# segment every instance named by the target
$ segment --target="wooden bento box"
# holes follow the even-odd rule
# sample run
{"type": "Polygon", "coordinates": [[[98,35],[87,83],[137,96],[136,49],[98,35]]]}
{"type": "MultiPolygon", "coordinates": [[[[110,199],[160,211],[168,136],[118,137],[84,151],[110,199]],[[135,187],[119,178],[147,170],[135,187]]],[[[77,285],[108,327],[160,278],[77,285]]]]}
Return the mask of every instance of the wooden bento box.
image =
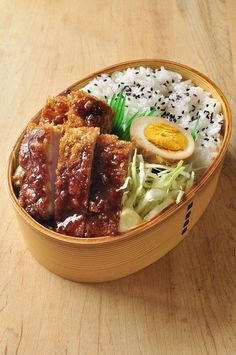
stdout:
{"type": "MultiPolygon", "coordinates": [[[[110,236],[94,238],[79,238],[65,236],[48,229],[31,218],[19,204],[12,185],[12,175],[16,166],[19,149],[25,130],[19,137],[9,157],[8,170],[8,185],[11,201],[14,207],[21,231],[28,248],[37,261],[51,271],[67,279],[83,282],[99,282],[117,279],[133,273],[155,262],[182,241],[201,216],[209,203],[214,193],[222,166],[224,157],[227,149],[231,132],[231,114],[228,102],[219,88],[209,79],[197,71],[184,65],[164,60],[135,60],[111,66],[80,80],[69,88],[73,90],[82,88],[92,79],[103,72],[111,73],[117,70],[123,70],[129,67],[136,67],[140,66],[156,68],[162,65],[167,69],[179,72],[185,79],[191,79],[194,84],[211,93],[212,97],[220,101],[225,120],[222,130],[223,136],[223,142],[220,152],[208,169],[189,191],[181,203],[172,205],[156,217],[127,232],[115,237],[110,236]]],[[[32,121],[37,121],[39,113],[33,117],[32,121]]]]}

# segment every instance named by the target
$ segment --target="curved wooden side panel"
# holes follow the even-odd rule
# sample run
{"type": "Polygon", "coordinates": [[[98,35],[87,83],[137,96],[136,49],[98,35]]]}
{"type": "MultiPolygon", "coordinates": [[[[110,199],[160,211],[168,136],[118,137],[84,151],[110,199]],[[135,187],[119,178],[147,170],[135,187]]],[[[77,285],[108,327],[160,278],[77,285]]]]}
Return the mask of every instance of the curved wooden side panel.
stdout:
{"type": "Polygon", "coordinates": [[[114,280],[128,275],[142,269],[156,261],[167,253],[177,245],[187,234],[204,212],[214,193],[217,183],[220,171],[220,166],[211,179],[210,183],[203,188],[188,205],[181,208],[168,219],[153,228],[150,231],[141,233],[135,238],[123,240],[115,244],[93,245],[89,244],[79,245],[71,244],[68,239],[68,242],[46,238],[44,234],[40,233],[34,229],[16,212],[22,233],[28,248],[37,261],[51,271],[65,278],[73,281],[88,282],[98,282],[114,280]],[[183,233],[186,217],[189,213],[188,206],[191,206],[191,215],[189,219],[187,232],[183,233]]]}

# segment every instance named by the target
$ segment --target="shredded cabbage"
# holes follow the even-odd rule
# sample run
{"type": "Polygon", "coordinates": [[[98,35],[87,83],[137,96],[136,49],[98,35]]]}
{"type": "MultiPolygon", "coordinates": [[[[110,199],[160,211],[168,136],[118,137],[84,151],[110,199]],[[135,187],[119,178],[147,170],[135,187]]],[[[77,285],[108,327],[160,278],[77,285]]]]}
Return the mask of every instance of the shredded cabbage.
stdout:
{"type": "Polygon", "coordinates": [[[123,206],[120,218],[119,231],[123,232],[138,225],[144,221],[151,219],[174,202],[180,203],[186,191],[188,191],[194,182],[195,175],[191,165],[184,165],[184,161],[181,161],[174,167],[167,166],[159,164],[155,164],[145,163],[142,156],[137,154],[137,150],[135,150],[133,157],[128,170],[128,175],[124,184],[120,189],[124,190],[122,205],[123,206]]]}

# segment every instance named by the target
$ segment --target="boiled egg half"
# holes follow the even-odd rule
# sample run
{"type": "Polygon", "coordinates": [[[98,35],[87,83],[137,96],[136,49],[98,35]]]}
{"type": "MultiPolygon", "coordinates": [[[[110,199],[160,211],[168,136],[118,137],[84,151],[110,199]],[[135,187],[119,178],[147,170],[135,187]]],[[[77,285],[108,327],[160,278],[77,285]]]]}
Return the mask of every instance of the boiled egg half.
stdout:
{"type": "Polygon", "coordinates": [[[170,164],[174,164],[181,160],[188,160],[193,154],[195,145],[192,136],[188,133],[183,128],[176,124],[168,121],[167,119],[159,117],[141,117],[135,120],[134,120],[131,126],[130,131],[131,140],[139,153],[143,155],[144,160],[151,163],[170,164]]]}

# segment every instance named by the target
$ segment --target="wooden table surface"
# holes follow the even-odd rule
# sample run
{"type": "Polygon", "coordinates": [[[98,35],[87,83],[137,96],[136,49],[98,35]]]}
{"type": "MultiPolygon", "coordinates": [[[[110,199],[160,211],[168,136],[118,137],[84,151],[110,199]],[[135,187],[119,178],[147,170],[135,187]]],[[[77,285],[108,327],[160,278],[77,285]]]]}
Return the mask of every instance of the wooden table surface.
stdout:
{"type": "Polygon", "coordinates": [[[47,271],[33,259],[23,242],[6,190],[6,163],[9,152],[19,134],[27,122],[41,107],[48,95],[54,95],[86,75],[105,66],[130,59],[145,58],[160,58],[178,61],[193,67],[204,73],[217,83],[228,98],[234,114],[236,110],[236,93],[235,82],[236,60],[236,0],[188,0],[149,0],[94,1],[0,0],[0,84],[1,116],[0,157],[1,177],[0,282],[0,354],[48,355],[55,354],[132,354],[171,354],[177,355],[188,354],[236,354],[236,243],[236,136],[234,131],[216,193],[204,215],[182,243],[159,261],[142,271],[118,281],[100,284],[78,284],[62,279],[47,271]]]}

